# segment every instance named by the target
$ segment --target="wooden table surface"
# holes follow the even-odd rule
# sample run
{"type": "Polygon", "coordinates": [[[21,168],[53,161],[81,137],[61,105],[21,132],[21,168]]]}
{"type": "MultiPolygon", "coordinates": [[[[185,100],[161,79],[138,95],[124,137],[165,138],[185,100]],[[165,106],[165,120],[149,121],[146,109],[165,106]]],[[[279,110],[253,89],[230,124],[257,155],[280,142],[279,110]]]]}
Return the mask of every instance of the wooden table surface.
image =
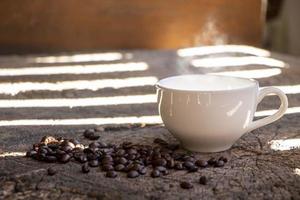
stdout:
{"type": "MultiPolygon", "coordinates": [[[[194,66],[210,62],[211,56],[203,55],[181,57],[185,52],[180,51],[180,57],[176,51],[119,51],[112,54],[95,54],[82,56],[67,54],[62,57],[55,55],[51,57],[29,56],[8,56],[0,58],[0,173],[0,199],[83,199],[87,198],[120,199],[300,199],[300,148],[300,131],[299,127],[300,113],[300,58],[273,53],[269,56],[265,50],[259,53],[260,57],[242,53],[224,53],[213,55],[218,57],[233,56],[243,61],[245,57],[249,65],[241,67],[234,66],[205,68],[194,66]],[[115,179],[105,178],[102,171],[94,169],[90,174],[81,174],[79,164],[72,162],[66,164],[53,164],[41,163],[24,157],[23,154],[44,135],[51,135],[76,138],[86,144],[90,143],[82,135],[83,129],[101,126],[116,126],[124,128],[103,132],[100,141],[119,143],[126,141],[149,144],[157,137],[174,142],[175,140],[165,128],[160,124],[157,109],[154,84],[157,79],[177,74],[192,73],[213,73],[228,72],[243,75],[243,70],[250,70],[245,76],[257,78],[261,86],[279,86],[286,92],[289,99],[289,110],[280,120],[246,134],[228,151],[211,154],[196,154],[197,157],[206,158],[223,155],[229,157],[229,162],[222,168],[207,168],[194,173],[177,172],[172,171],[169,175],[159,179],[153,179],[149,175],[129,180],[123,174],[115,179]],[[179,187],[180,180],[190,180],[195,183],[193,190],[184,190],[179,187]],[[46,170],[50,165],[55,165],[60,172],[54,176],[46,176],[46,170]],[[200,175],[206,175],[209,179],[208,184],[204,186],[196,183],[200,175]],[[139,128],[131,129],[125,123],[143,123],[139,128]],[[265,65],[254,65],[258,62],[267,64],[265,65]],[[30,99],[40,99],[40,101],[30,101],[30,99]],[[83,64],[85,69],[80,71],[83,64]],[[192,62],[197,58],[199,62],[192,62]],[[113,96],[127,96],[118,98],[113,96]]],[[[264,116],[268,110],[276,109],[280,104],[276,96],[269,96],[258,107],[258,116],[264,116]]],[[[213,60],[213,64],[228,65],[224,60],[213,60]]],[[[217,126],[219,122],[212,122],[217,126]]]]}

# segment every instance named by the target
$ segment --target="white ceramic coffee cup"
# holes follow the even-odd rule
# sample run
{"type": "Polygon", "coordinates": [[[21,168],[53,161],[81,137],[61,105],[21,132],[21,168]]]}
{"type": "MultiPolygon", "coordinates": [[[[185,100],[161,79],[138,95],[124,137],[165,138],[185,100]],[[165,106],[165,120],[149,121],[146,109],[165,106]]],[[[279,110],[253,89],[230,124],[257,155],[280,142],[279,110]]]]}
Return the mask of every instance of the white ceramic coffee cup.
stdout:
{"type": "Polygon", "coordinates": [[[156,85],[157,89],[159,113],[166,127],[182,144],[187,150],[202,152],[215,152],[227,150],[245,133],[278,120],[285,112],[288,106],[288,101],[286,95],[280,90],[274,87],[267,87],[260,89],[257,81],[250,79],[211,75],[184,75],[166,78],[159,81],[156,85]],[[259,120],[253,121],[253,117],[259,102],[268,94],[274,94],[278,95],[281,101],[281,105],[277,112],[272,115],[259,120]]]}

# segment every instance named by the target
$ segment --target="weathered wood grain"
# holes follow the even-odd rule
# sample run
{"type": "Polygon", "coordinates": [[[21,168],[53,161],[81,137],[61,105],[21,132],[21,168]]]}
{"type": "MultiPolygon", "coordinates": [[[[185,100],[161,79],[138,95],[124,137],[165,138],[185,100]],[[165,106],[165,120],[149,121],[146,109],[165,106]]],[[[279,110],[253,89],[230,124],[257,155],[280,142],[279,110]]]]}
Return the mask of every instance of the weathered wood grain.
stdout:
{"type": "MultiPolygon", "coordinates": [[[[51,177],[46,175],[46,169],[53,164],[40,163],[27,158],[9,156],[0,158],[0,198],[11,199],[116,199],[300,199],[300,175],[295,173],[295,169],[300,169],[300,149],[281,151],[275,151],[270,148],[270,141],[275,140],[300,138],[300,131],[299,126],[300,112],[286,115],[275,123],[265,126],[245,135],[229,150],[225,152],[210,154],[196,153],[196,157],[207,158],[214,156],[226,155],[230,160],[224,168],[206,168],[195,173],[175,172],[171,171],[171,174],[160,179],[153,179],[148,175],[133,180],[127,178],[122,173],[117,179],[107,179],[99,169],[94,169],[88,174],[81,174],[79,164],[72,162],[64,165],[55,164],[59,171],[57,175],[51,177]],[[179,183],[183,180],[191,180],[194,184],[194,189],[186,191],[180,188],[179,183]],[[205,187],[196,183],[200,175],[205,175],[210,179],[205,187]]],[[[1,119],[44,118],[69,118],[73,117],[82,118],[94,116],[100,117],[107,116],[138,115],[157,114],[156,106],[151,104],[147,105],[112,106],[102,106],[91,108],[70,109],[66,108],[20,109],[9,108],[1,109],[1,119]]],[[[77,126],[34,126],[0,127],[0,154],[6,152],[22,152],[27,150],[32,143],[39,141],[41,137],[47,134],[68,137],[74,137],[86,143],[90,142],[83,138],[82,133],[85,128],[94,128],[94,125],[77,126]]],[[[154,138],[159,137],[171,142],[176,141],[162,125],[156,125],[124,130],[104,132],[100,139],[106,142],[120,143],[125,140],[138,143],[151,144],[154,138]]],[[[145,74],[156,76],[159,78],[180,73],[179,68],[184,66],[178,64],[180,60],[174,52],[142,52],[134,52],[132,60],[142,60],[148,63],[150,68],[145,74]]],[[[278,55],[274,56],[291,64],[289,68],[283,69],[283,74],[267,78],[259,79],[260,84],[264,86],[273,85],[296,85],[300,83],[299,59],[278,55]]],[[[69,91],[74,95],[68,98],[95,96],[111,96],[115,94],[130,94],[154,92],[150,87],[138,87],[133,90],[129,88],[125,90],[69,91]]],[[[21,98],[59,98],[66,97],[65,92],[52,92],[48,93],[36,91],[13,96],[0,96],[4,98],[23,99],[21,98]]],[[[279,105],[279,101],[274,97],[267,97],[259,106],[259,110],[274,109],[279,105]]],[[[300,107],[300,94],[288,94],[291,107],[300,107]]],[[[185,69],[191,69],[195,72],[200,73],[204,71],[200,69],[193,69],[187,65],[185,69]]],[[[26,80],[35,81],[38,76],[27,76],[26,80]]],[[[22,81],[23,77],[14,77],[13,82],[22,81]]],[[[52,81],[63,80],[64,76],[60,75],[52,81]]],[[[50,81],[53,76],[45,76],[50,81]]],[[[8,81],[7,77],[3,77],[3,81],[8,81]]],[[[119,78],[119,73],[114,75],[119,78]]],[[[86,79],[90,75],[85,75],[86,79]]]]}

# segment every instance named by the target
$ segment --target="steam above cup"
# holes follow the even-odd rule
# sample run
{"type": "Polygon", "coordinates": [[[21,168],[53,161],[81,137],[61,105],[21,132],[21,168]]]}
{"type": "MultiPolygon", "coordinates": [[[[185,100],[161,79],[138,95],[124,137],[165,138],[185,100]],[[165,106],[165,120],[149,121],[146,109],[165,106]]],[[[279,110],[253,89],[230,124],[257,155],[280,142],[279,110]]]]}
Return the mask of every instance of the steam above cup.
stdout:
{"type": "Polygon", "coordinates": [[[188,150],[200,152],[217,152],[229,149],[242,135],[255,129],[273,122],[282,117],[288,106],[288,101],[286,95],[279,89],[272,87],[268,87],[260,89],[257,81],[250,79],[211,75],[184,75],[166,78],[159,81],[156,85],[158,97],[158,105],[159,113],[165,126],[182,144],[188,150]],[[281,106],[275,114],[259,120],[253,121],[254,114],[258,104],[267,94],[274,94],[278,95],[281,101],[281,106]]]}

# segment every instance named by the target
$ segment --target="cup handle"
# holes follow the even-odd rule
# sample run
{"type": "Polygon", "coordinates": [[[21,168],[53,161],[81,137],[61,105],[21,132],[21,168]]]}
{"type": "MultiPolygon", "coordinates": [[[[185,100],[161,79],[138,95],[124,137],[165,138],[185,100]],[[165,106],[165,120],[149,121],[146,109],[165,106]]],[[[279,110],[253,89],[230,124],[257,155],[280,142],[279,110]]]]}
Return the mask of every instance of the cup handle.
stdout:
{"type": "Polygon", "coordinates": [[[254,121],[251,122],[248,128],[248,132],[263,126],[271,123],[277,120],[283,116],[288,107],[288,101],[287,97],[284,93],[284,92],[277,88],[273,87],[265,87],[259,91],[259,94],[257,100],[257,105],[261,102],[263,98],[269,94],[275,94],[280,98],[281,104],[277,112],[272,115],[269,116],[262,119],[261,119],[254,121]]]}

